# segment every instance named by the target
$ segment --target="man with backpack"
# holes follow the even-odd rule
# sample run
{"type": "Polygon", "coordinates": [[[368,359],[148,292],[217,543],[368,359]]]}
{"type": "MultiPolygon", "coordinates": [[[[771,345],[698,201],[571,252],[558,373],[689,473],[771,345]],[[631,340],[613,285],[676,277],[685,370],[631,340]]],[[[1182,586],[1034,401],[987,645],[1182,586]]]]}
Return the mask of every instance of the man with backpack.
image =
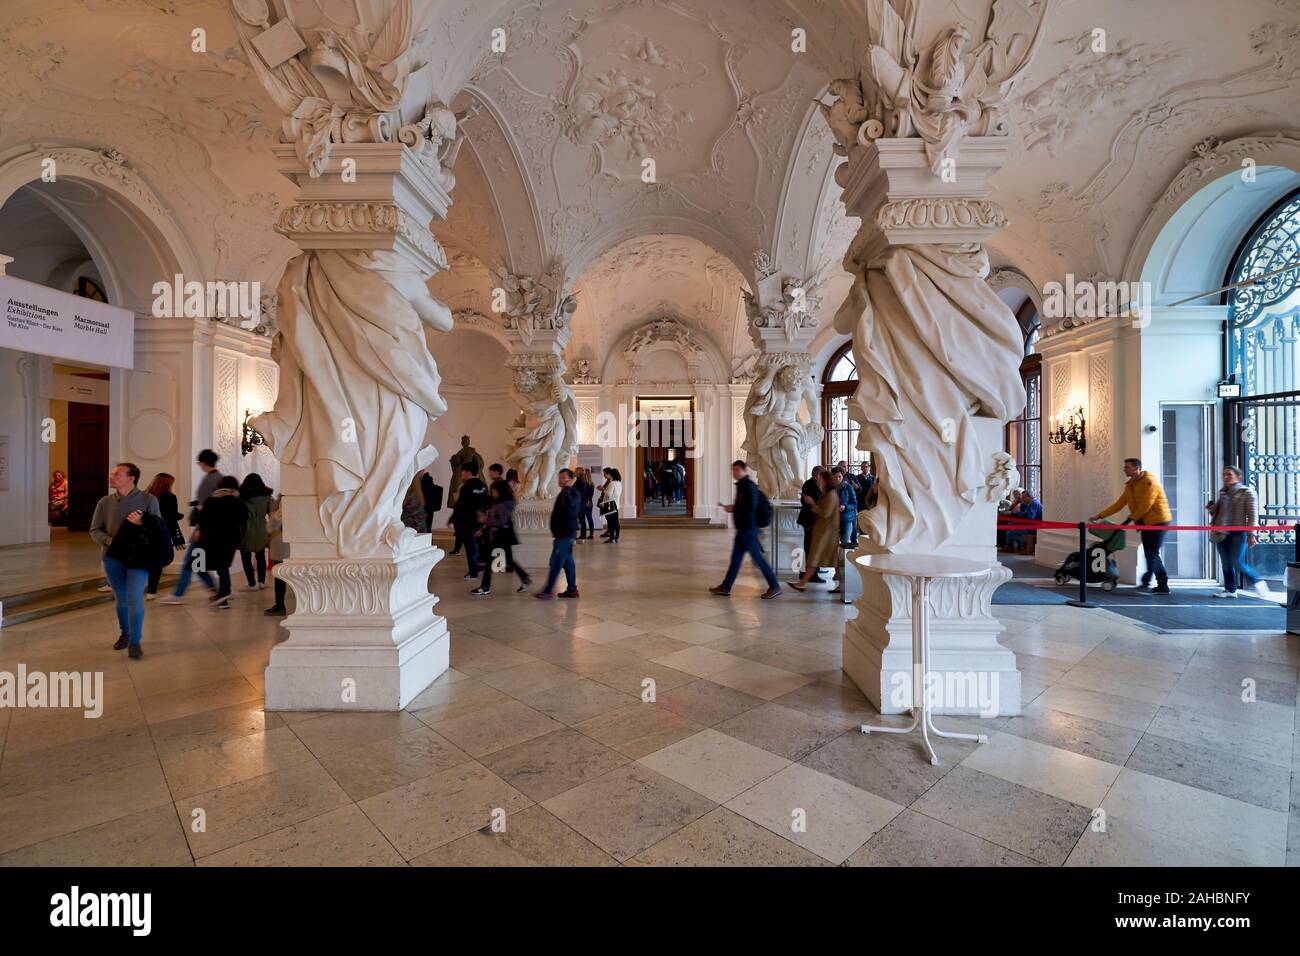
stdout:
{"type": "Polygon", "coordinates": [[[765,557],[760,538],[760,530],[770,525],[772,518],[770,502],[748,475],[747,463],[737,459],[732,466],[732,473],[736,483],[736,496],[733,504],[722,507],[734,516],[735,536],[729,567],[722,585],[710,588],[711,593],[722,596],[729,596],[745,555],[748,554],[765,578],[768,588],[761,596],[764,600],[774,599],[781,593],[779,581],[765,557]]]}

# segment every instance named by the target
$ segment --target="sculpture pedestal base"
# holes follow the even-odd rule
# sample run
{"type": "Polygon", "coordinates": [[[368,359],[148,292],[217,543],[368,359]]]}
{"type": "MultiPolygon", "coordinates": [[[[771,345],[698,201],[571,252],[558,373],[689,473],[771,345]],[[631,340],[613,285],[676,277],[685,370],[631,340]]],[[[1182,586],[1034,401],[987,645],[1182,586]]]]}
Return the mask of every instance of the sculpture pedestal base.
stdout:
{"type": "MultiPolygon", "coordinates": [[[[992,592],[1012,578],[1010,570],[996,563],[994,539],[996,504],[981,499],[968,512],[936,554],[973,559],[993,566],[986,576],[935,581],[930,590],[930,676],[946,689],[941,697],[932,699],[931,712],[938,714],[977,714],[988,717],[1021,714],[1021,678],[1014,653],[996,640],[1004,628],[991,611],[992,592]]],[[[861,593],[854,602],[858,616],[846,622],[843,638],[843,670],[883,714],[905,713],[910,699],[912,655],[911,586],[905,579],[883,577],[860,569],[853,560],[874,550],[865,533],[859,537],[859,550],[846,555],[846,578],[857,578],[861,593]]],[[[973,423],[982,448],[998,448],[1002,429],[994,420],[975,418],[973,423]]],[[[905,544],[894,550],[903,554],[911,550],[905,544]]]]}
{"type": "MultiPolygon", "coordinates": [[[[554,500],[544,499],[521,499],[513,514],[513,523],[518,543],[512,549],[516,562],[536,580],[536,591],[544,583],[553,541],[549,526],[549,520],[554,500]]],[[[564,585],[562,576],[558,587],[562,589],[564,585]]],[[[494,578],[499,574],[505,571],[494,571],[494,578]]],[[[490,555],[484,555],[484,560],[490,560],[490,555]]],[[[512,575],[511,584],[517,586],[512,575]]]]}
{"type": "Polygon", "coordinates": [[[771,524],[764,530],[763,543],[767,558],[776,572],[802,572],[803,528],[796,523],[801,506],[797,501],[771,500],[773,515],[771,524]],[[796,562],[796,554],[801,555],[796,562]]]}
{"type": "Polygon", "coordinates": [[[355,559],[320,557],[289,558],[273,570],[294,592],[297,610],[282,623],[291,635],[272,650],[264,678],[267,711],[398,711],[448,669],[449,637],[446,620],[433,612],[438,599],[427,589],[430,571],[445,554],[425,534],[406,538],[398,556],[355,559]]]}

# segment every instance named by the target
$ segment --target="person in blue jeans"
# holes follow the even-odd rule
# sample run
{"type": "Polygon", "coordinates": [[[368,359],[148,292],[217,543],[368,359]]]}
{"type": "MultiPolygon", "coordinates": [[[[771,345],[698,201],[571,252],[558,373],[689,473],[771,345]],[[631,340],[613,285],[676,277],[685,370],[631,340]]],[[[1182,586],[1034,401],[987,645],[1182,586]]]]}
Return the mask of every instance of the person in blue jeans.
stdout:
{"type": "Polygon", "coordinates": [[[857,522],[858,506],[857,490],[847,471],[838,466],[832,469],[832,484],[840,498],[841,509],[840,516],[840,537],[841,547],[849,548],[857,546],[858,530],[857,522]]]}
{"type": "Polygon", "coordinates": [[[129,462],[116,464],[109,474],[109,482],[112,492],[97,503],[89,530],[92,539],[100,545],[105,576],[114,594],[120,633],[114,645],[115,650],[127,649],[130,657],[136,660],[142,656],[141,646],[145,599],[144,595],[149,576],[148,567],[132,568],[107,553],[115,536],[126,523],[142,526],[144,514],[152,514],[162,518],[157,498],[137,488],[140,475],[139,467],[129,462]]]}
{"type": "Polygon", "coordinates": [[[759,500],[759,491],[755,483],[749,478],[747,465],[744,461],[738,460],[732,464],[732,473],[736,483],[736,496],[733,504],[723,506],[726,511],[732,514],[735,526],[735,534],[729,568],[722,584],[709,589],[714,595],[729,596],[746,554],[748,554],[765,579],[769,589],[760,596],[765,600],[772,599],[781,593],[779,581],[765,557],[760,538],[760,530],[757,523],[756,512],[759,500]]]}
{"type": "Polygon", "coordinates": [[[550,530],[554,538],[546,583],[542,590],[534,595],[537,599],[548,600],[555,597],[554,588],[562,568],[565,573],[567,588],[557,596],[564,598],[578,598],[579,594],[576,583],[576,566],[573,556],[573,548],[579,525],[579,515],[582,505],[581,495],[574,485],[574,473],[565,467],[558,472],[557,481],[561,490],[555,500],[550,518],[550,530]]]}

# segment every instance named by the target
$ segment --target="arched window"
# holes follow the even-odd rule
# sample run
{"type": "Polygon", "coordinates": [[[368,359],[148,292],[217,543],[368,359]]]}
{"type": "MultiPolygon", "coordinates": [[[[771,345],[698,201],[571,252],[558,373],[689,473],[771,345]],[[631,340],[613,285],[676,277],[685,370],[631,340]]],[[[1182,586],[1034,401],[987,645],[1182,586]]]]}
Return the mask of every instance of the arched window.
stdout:
{"type": "MultiPolygon", "coordinates": [[[[1300,191],[1293,192],[1267,212],[1249,233],[1231,267],[1225,285],[1258,278],[1256,283],[1231,290],[1224,297],[1229,310],[1226,326],[1227,375],[1239,388],[1239,396],[1225,402],[1224,416],[1227,429],[1226,456],[1245,470],[1246,480],[1257,494],[1260,518],[1288,525],[1300,520],[1300,191]]],[[[1279,545],[1291,537],[1284,532],[1260,535],[1265,544],[1279,545]]]]}
{"type": "Polygon", "coordinates": [[[822,459],[824,464],[832,466],[842,459],[848,462],[855,471],[863,460],[871,464],[871,454],[857,450],[858,425],[850,420],[848,413],[848,400],[857,389],[858,373],[852,350],[852,342],[848,341],[837,350],[827,364],[823,377],[822,399],[825,434],[822,459]]]}
{"type": "Polygon", "coordinates": [[[1017,418],[1007,424],[1005,436],[1005,451],[1013,457],[1021,476],[1021,485],[1037,497],[1041,499],[1042,439],[1042,394],[1041,356],[1034,351],[1040,332],[1041,320],[1038,310],[1031,299],[1025,298],[1016,315],[1024,342],[1024,357],[1021,364],[1020,373],[1026,396],[1025,407],[1017,418]]]}

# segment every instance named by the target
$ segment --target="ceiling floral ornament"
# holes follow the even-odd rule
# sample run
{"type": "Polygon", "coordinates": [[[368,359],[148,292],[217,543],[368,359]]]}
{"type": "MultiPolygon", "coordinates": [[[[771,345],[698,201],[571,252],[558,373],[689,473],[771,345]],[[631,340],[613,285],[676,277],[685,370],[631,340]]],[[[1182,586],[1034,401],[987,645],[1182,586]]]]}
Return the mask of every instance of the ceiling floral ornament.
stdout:
{"type": "Polygon", "coordinates": [[[916,32],[920,0],[867,0],[869,43],[867,60],[857,77],[837,79],[830,84],[831,104],[821,103],[821,111],[836,140],[835,153],[847,157],[874,139],[918,137],[924,142],[931,172],[940,176],[945,160],[955,160],[963,136],[1008,135],[1007,100],[1040,44],[1054,0],[997,0],[982,38],[972,45],[973,35],[963,23],[946,29],[927,45],[918,47],[916,32]]]}
{"type": "Polygon", "coordinates": [[[537,331],[560,331],[567,327],[578,305],[576,295],[565,291],[566,281],[564,266],[557,260],[543,276],[535,277],[514,275],[504,267],[493,269],[491,274],[496,286],[492,295],[502,297],[500,313],[506,329],[517,333],[525,346],[530,346],[537,331]]]}
{"type": "Polygon", "coordinates": [[[689,111],[678,111],[652,89],[648,77],[635,78],[616,69],[581,79],[571,101],[565,105],[565,135],[576,145],[618,149],[625,159],[644,159],[654,150],[667,145],[670,138],[682,125],[694,121],[689,111]]]}

